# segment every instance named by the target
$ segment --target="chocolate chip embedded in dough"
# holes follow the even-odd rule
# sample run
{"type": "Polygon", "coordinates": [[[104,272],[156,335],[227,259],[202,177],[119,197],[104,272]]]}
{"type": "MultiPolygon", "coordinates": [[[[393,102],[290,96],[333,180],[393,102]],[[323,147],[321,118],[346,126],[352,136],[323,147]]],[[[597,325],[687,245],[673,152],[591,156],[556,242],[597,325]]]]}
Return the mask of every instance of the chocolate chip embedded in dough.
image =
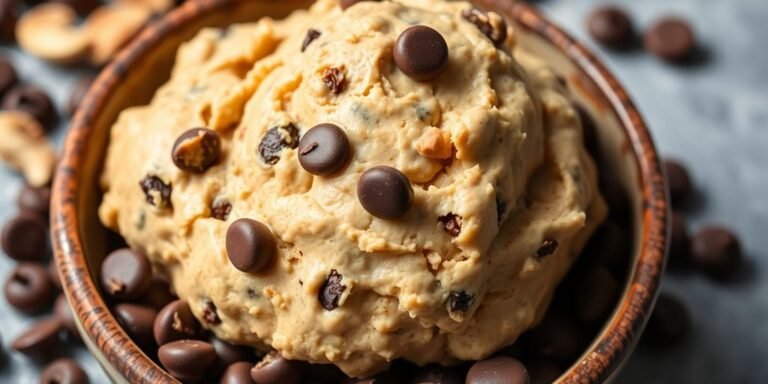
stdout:
{"type": "Polygon", "coordinates": [[[457,237],[461,233],[462,217],[453,213],[449,213],[446,215],[438,217],[438,221],[442,226],[445,231],[452,237],[457,237]]]}
{"type": "Polygon", "coordinates": [[[220,318],[218,314],[216,305],[211,301],[206,301],[202,316],[203,321],[210,325],[217,325],[221,324],[222,320],[220,318]]]}
{"type": "Polygon", "coordinates": [[[536,255],[538,259],[540,259],[555,253],[559,245],[558,241],[551,239],[545,239],[542,243],[538,250],[536,255]]]}
{"type": "Polygon", "coordinates": [[[212,217],[218,220],[225,221],[227,220],[232,209],[232,205],[229,201],[222,199],[217,199],[212,202],[211,208],[211,217],[212,217]]]}
{"type": "Polygon", "coordinates": [[[221,152],[221,140],[217,132],[204,128],[194,128],[187,131],[180,135],[173,145],[172,154],[172,159],[175,165],[183,171],[194,173],[203,173],[215,164],[219,159],[221,152]]]}
{"type": "Polygon", "coordinates": [[[308,46],[323,34],[319,31],[314,29],[309,29],[307,32],[306,36],[302,43],[301,52],[305,52],[308,46]]]}
{"type": "Polygon", "coordinates": [[[345,88],[346,84],[345,75],[342,69],[338,68],[327,68],[324,73],[322,80],[326,86],[332,94],[337,95],[343,92],[345,88]]]}
{"type": "Polygon", "coordinates": [[[394,50],[394,56],[395,62],[399,69],[408,76],[418,81],[428,81],[434,79],[440,75],[447,66],[449,57],[449,50],[446,42],[443,36],[437,31],[427,26],[422,25],[418,25],[407,28],[398,38],[394,50]]]}
{"type": "Polygon", "coordinates": [[[280,153],[285,148],[294,149],[298,147],[299,141],[299,130],[294,124],[287,124],[289,125],[274,127],[268,130],[259,145],[259,152],[263,161],[269,165],[275,165],[280,159],[280,153]]]}
{"type": "Polygon", "coordinates": [[[302,138],[299,145],[299,160],[302,167],[310,173],[320,176],[328,176],[342,169],[348,162],[351,156],[351,149],[348,137],[341,128],[333,124],[325,124],[318,125],[309,130],[302,138]]]}
{"type": "Polygon", "coordinates": [[[157,176],[149,175],[142,179],[139,184],[145,195],[146,202],[153,206],[157,207],[159,209],[172,208],[171,198],[172,190],[172,186],[170,183],[166,183],[157,176]]]}
{"type": "Polygon", "coordinates": [[[226,248],[229,259],[234,267],[243,272],[254,273],[258,272],[265,268],[272,260],[277,250],[277,244],[274,235],[270,229],[262,223],[255,220],[244,218],[236,221],[231,224],[226,235],[226,248]]]}
{"type": "Polygon", "coordinates": [[[414,194],[412,185],[407,177],[401,172],[395,168],[384,166],[379,166],[370,169],[363,173],[358,182],[357,189],[358,198],[364,209],[374,216],[388,220],[393,220],[404,216],[410,209],[413,203],[414,194]]]}
{"type": "Polygon", "coordinates": [[[449,294],[447,302],[447,307],[450,312],[467,312],[471,307],[474,301],[474,296],[469,294],[464,291],[454,291],[449,294]]]}
{"type": "Polygon", "coordinates": [[[462,12],[462,17],[472,23],[494,43],[497,47],[506,41],[508,34],[506,20],[495,12],[488,12],[488,13],[476,8],[471,8],[462,12]]]}
{"type": "Polygon", "coordinates": [[[327,277],[320,289],[319,294],[319,300],[322,306],[326,310],[331,311],[338,308],[340,299],[347,286],[342,284],[343,277],[337,270],[333,269],[327,277]]]}

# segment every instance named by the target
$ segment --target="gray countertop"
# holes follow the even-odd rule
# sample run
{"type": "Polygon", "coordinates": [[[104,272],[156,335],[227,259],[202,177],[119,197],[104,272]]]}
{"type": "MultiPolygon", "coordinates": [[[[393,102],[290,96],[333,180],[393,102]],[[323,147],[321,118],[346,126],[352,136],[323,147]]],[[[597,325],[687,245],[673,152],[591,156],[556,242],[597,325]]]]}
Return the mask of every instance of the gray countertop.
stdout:
{"type": "MultiPolygon", "coordinates": [[[[647,119],[662,154],[683,160],[692,170],[699,196],[697,206],[686,213],[694,228],[707,223],[721,223],[731,227],[741,235],[747,253],[747,264],[742,278],[732,283],[717,283],[698,275],[667,275],[663,288],[680,296],[689,304],[693,321],[692,335],[680,345],[667,351],[638,349],[619,378],[618,383],[722,383],[749,384],[768,383],[768,278],[768,200],[765,196],[768,189],[768,44],[768,0],[648,0],[638,1],[624,0],[611,2],[621,4],[631,11],[639,28],[647,27],[657,17],[668,14],[683,16],[692,22],[706,54],[697,65],[681,67],[667,65],[640,51],[620,54],[597,50],[627,87],[647,119]]],[[[7,355],[0,364],[0,383],[35,383],[40,370],[17,354],[7,352],[9,341],[34,321],[12,310],[4,300],[0,298],[0,335],[7,355]]],[[[0,54],[13,59],[25,81],[46,87],[60,106],[66,105],[69,89],[79,76],[75,71],[50,66],[8,48],[0,48],[0,54]]],[[[592,5],[607,2],[595,0],[542,0],[537,2],[545,12],[579,38],[592,46],[584,30],[584,20],[592,5]]],[[[22,182],[17,175],[0,167],[0,222],[4,222],[15,213],[15,199],[22,182]]],[[[106,377],[83,347],[71,351],[84,365],[93,383],[106,382],[106,377]]],[[[4,280],[14,264],[6,257],[0,257],[0,279],[4,280]]],[[[59,141],[65,130],[65,124],[55,133],[59,141]]]]}

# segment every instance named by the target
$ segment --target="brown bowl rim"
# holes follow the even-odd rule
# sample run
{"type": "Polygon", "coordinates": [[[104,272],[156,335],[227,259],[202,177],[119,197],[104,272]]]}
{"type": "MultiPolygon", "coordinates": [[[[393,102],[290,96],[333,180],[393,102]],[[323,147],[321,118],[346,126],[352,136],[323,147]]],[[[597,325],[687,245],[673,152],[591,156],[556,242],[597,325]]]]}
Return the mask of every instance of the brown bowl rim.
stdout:
{"type": "MultiPolygon", "coordinates": [[[[664,267],[668,233],[668,199],[660,160],[644,120],[627,93],[616,78],[594,54],[531,6],[502,0],[480,0],[479,3],[492,6],[523,27],[537,34],[556,46],[577,67],[590,78],[607,99],[608,105],[619,120],[629,139],[629,147],[637,161],[642,192],[640,252],[618,307],[609,321],[589,348],[559,379],[558,383],[598,383],[609,379],[622,364],[638,339],[655,301],[664,267]]],[[[186,3],[150,25],[102,71],[83,100],[68,132],[53,188],[51,223],[51,233],[56,263],[67,297],[90,340],[127,381],[134,383],[176,383],[173,378],[144,354],[121,328],[109,310],[89,272],[78,230],[78,211],[79,173],[92,131],[92,123],[104,107],[107,97],[116,87],[129,68],[147,52],[155,47],[163,37],[210,12],[244,0],[199,0],[186,3]]]]}

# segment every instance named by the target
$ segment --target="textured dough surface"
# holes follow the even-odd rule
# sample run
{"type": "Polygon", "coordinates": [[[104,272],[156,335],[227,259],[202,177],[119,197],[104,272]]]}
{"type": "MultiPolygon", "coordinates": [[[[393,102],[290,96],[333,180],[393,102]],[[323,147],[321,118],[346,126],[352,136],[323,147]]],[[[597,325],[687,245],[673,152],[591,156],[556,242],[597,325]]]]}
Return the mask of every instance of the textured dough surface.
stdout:
{"type": "Polygon", "coordinates": [[[496,48],[484,34],[460,15],[470,4],[435,0],[401,0],[389,2],[362,2],[342,12],[333,0],[321,0],[309,10],[298,11],[282,22],[266,19],[221,30],[204,30],[180,48],[171,78],[156,94],[149,105],[124,110],[113,128],[101,184],[105,194],[99,213],[104,225],[122,234],[130,246],[147,254],[157,271],[168,275],[178,296],[189,301],[195,315],[217,336],[234,342],[279,350],[286,358],[336,364],[352,376],[365,376],[385,368],[392,359],[404,358],[420,364],[484,358],[513,341],[541,318],[557,285],[607,210],[597,189],[596,169],[582,142],[580,122],[557,76],[543,63],[513,45],[514,33],[502,48],[496,48]],[[349,166],[331,177],[314,177],[300,166],[296,149],[284,148],[277,163],[269,166],[259,155],[259,144],[270,128],[294,124],[302,134],[319,123],[335,123],[349,135],[353,153],[349,166]],[[391,56],[394,42],[405,28],[416,23],[432,26],[444,36],[451,52],[448,67],[436,80],[421,84],[398,71],[391,56]],[[361,207],[356,195],[357,178],[368,168],[386,164],[402,171],[414,185],[415,203],[405,218],[389,221],[373,217],[361,207]],[[240,218],[253,218],[269,225],[278,240],[278,254],[269,268],[256,274],[243,273],[230,265],[224,244],[228,224],[240,218]],[[222,135],[223,151],[220,162],[201,176],[176,169],[169,154],[176,138],[187,128],[209,127],[222,135]],[[157,209],[148,204],[138,182],[149,174],[172,186],[171,209],[157,209]],[[317,294],[332,269],[340,273],[345,289],[335,310],[323,310],[317,294]],[[335,96],[321,79],[328,68],[338,68],[345,74],[345,90],[335,96]],[[437,219],[450,213],[461,217],[461,233],[450,236],[437,219]],[[211,218],[211,203],[227,200],[233,209],[226,222],[211,218]],[[463,291],[472,300],[467,311],[449,309],[449,296],[463,291]],[[541,259],[536,253],[547,239],[560,243],[554,253],[541,259]],[[302,54],[301,45],[310,27],[323,33],[302,54]],[[445,160],[444,144],[454,148],[445,160]],[[221,321],[211,323],[213,311],[221,321]]]}

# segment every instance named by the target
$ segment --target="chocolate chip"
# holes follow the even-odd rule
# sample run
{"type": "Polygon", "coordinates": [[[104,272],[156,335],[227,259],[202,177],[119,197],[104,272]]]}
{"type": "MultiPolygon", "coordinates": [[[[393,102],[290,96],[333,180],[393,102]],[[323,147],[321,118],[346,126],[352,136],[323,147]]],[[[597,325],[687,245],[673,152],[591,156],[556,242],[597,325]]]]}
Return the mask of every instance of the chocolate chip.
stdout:
{"type": "Polygon", "coordinates": [[[77,110],[90,87],[94,83],[95,78],[91,76],[87,76],[80,79],[75,83],[70,93],[68,104],[68,108],[71,115],[74,115],[77,110]]]}
{"type": "Polygon", "coordinates": [[[7,110],[16,110],[26,112],[47,128],[51,126],[56,117],[55,108],[50,98],[42,89],[29,85],[19,85],[10,89],[3,98],[2,103],[2,109],[7,110]]]}
{"type": "Polygon", "coordinates": [[[590,14],[587,20],[587,24],[588,30],[593,39],[605,46],[610,48],[617,49],[627,48],[632,42],[634,35],[634,29],[633,24],[629,16],[623,9],[613,6],[604,6],[596,9],[590,14]]]}
{"type": "Polygon", "coordinates": [[[50,279],[46,268],[41,264],[29,262],[19,263],[8,278],[4,286],[4,294],[9,304],[18,310],[27,314],[36,314],[50,307],[54,297],[54,287],[50,279]]]}
{"type": "Polygon", "coordinates": [[[487,13],[477,8],[470,8],[462,12],[462,17],[472,23],[494,43],[494,45],[499,46],[505,42],[508,34],[506,21],[501,16],[494,12],[487,13]]]}
{"type": "Polygon", "coordinates": [[[644,39],[645,49],[662,59],[673,62],[679,62],[689,57],[695,48],[696,44],[693,32],[689,24],[684,20],[672,17],[661,20],[654,24],[646,33],[644,39]]]}
{"type": "Polygon", "coordinates": [[[0,244],[5,254],[17,261],[24,261],[41,260],[47,256],[48,252],[48,238],[46,222],[38,215],[25,212],[21,212],[6,223],[0,236],[0,244]]]}
{"type": "Polygon", "coordinates": [[[357,190],[358,198],[364,209],[374,216],[388,220],[393,220],[404,216],[410,209],[413,203],[414,194],[412,185],[407,177],[397,169],[385,166],[378,166],[365,171],[358,181],[357,190]]]}
{"type": "Polygon", "coordinates": [[[530,382],[526,368],[521,362],[513,358],[505,356],[499,356],[474,363],[467,373],[466,384],[479,384],[500,383],[509,384],[527,384],[530,382]]]}
{"type": "Polygon", "coordinates": [[[285,126],[275,127],[268,130],[264,137],[259,145],[259,152],[263,161],[269,165],[275,165],[280,159],[280,152],[285,148],[296,149],[299,143],[299,131],[297,127],[291,123],[285,126]]]}
{"type": "Polygon", "coordinates": [[[48,220],[51,195],[51,190],[49,186],[39,187],[33,187],[27,184],[25,184],[20,191],[17,200],[17,204],[20,210],[38,214],[44,221],[48,220]]]}
{"type": "Polygon", "coordinates": [[[559,378],[563,371],[554,363],[544,360],[535,360],[533,361],[526,362],[526,366],[532,384],[550,384],[555,382],[559,378]]]}
{"type": "Polygon", "coordinates": [[[18,0],[0,0],[0,40],[7,42],[11,42],[15,41],[15,30],[19,15],[18,0]]]}
{"type": "Polygon", "coordinates": [[[115,317],[129,336],[133,339],[136,344],[143,348],[154,347],[153,330],[153,325],[157,315],[157,311],[151,307],[139,305],[123,303],[115,306],[112,311],[115,317]]]}
{"type": "Polygon", "coordinates": [[[334,269],[333,268],[328,276],[327,276],[325,281],[322,285],[319,292],[319,300],[322,307],[326,310],[331,311],[339,307],[339,302],[342,295],[346,288],[346,286],[342,284],[343,276],[334,269]]]}
{"type": "Polygon", "coordinates": [[[462,217],[453,213],[449,213],[446,215],[438,217],[438,222],[442,225],[444,230],[452,237],[457,237],[461,232],[462,217]]]}
{"type": "Polygon", "coordinates": [[[194,173],[203,173],[215,164],[219,159],[221,151],[221,141],[217,132],[204,128],[194,128],[186,131],[175,141],[172,151],[172,158],[175,165],[183,171],[194,173]]]}
{"type": "Polygon", "coordinates": [[[153,329],[154,338],[158,345],[163,345],[173,341],[185,339],[194,339],[199,335],[200,329],[200,325],[194,316],[188,303],[183,300],[177,300],[170,303],[158,312],[154,320],[153,329]]]}
{"type": "Polygon", "coordinates": [[[303,168],[314,175],[323,176],[327,176],[335,173],[342,169],[348,162],[351,156],[351,150],[349,140],[344,131],[339,127],[333,124],[326,123],[318,125],[309,130],[301,139],[299,146],[299,160],[303,168]]]}
{"type": "Polygon", "coordinates": [[[670,223],[671,227],[669,253],[669,267],[684,267],[690,265],[691,259],[691,239],[689,234],[687,221],[684,217],[674,211],[670,217],[671,219],[670,223]]]}
{"type": "Polygon", "coordinates": [[[337,95],[343,92],[345,88],[346,84],[345,79],[345,75],[342,69],[336,68],[327,68],[324,73],[322,79],[324,83],[329,90],[332,94],[337,95]]]}
{"type": "Polygon", "coordinates": [[[447,66],[449,57],[449,53],[447,43],[441,34],[428,26],[418,25],[407,28],[399,37],[394,48],[394,56],[395,62],[399,69],[408,76],[418,81],[428,81],[434,79],[440,75],[447,66]]]}
{"type": "Polygon", "coordinates": [[[54,305],[54,315],[61,323],[64,328],[73,336],[78,337],[79,333],[77,328],[75,316],[69,304],[66,299],[65,295],[63,293],[58,295],[54,305]]]}
{"type": "Polygon", "coordinates": [[[154,275],[150,284],[150,287],[145,295],[141,298],[140,303],[154,308],[158,310],[162,309],[168,304],[177,299],[171,292],[168,282],[163,278],[158,275],[154,275]]]}
{"type": "Polygon", "coordinates": [[[581,353],[586,345],[587,339],[583,333],[583,329],[572,322],[559,315],[548,314],[539,325],[528,333],[526,343],[528,351],[533,357],[549,360],[563,364],[571,364],[576,357],[581,353]]]}
{"type": "Polygon", "coordinates": [[[300,362],[284,359],[276,350],[269,353],[258,363],[251,369],[251,377],[256,383],[263,384],[295,384],[300,382],[305,368],[304,364],[300,362]]]}
{"type": "MultiPolygon", "coordinates": [[[[255,351],[253,347],[247,346],[233,345],[212,335],[209,339],[210,344],[214,347],[217,357],[217,363],[219,363],[225,367],[238,362],[251,362],[255,360],[255,351]]],[[[252,362],[248,369],[253,366],[252,362]]]]}
{"type": "Polygon", "coordinates": [[[455,369],[438,365],[430,365],[420,369],[409,383],[413,384],[464,384],[465,380],[455,369]]]}
{"type": "Polygon", "coordinates": [[[230,261],[234,267],[243,272],[254,273],[261,271],[269,264],[276,255],[277,247],[275,237],[269,228],[262,223],[251,219],[239,219],[231,224],[227,232],[226,239],[226,247],[228,256],[230,261]]]}
{"type": "Polygon", "coordinates": [[[203,313],[202,317],[205,322],[210,325],[218,325],[222,322],[218,314],[217,309],[214,303],[210,301],[206,301],[205,306],[203,309],[203,313]]]}
{"type": "Polygon", "coordinates": [[[615,306],[618,300],[620,293],[620,286],[616,279],[605,267],[591,267],[584,271],[579,278],[576,288],[574,304],[575,306],[575,313],[578,320],[585,324],[596,324],[604,320],[615,306]]]}
{"type": "Polygon", "coordinates": [[[474,295],[470,295],[463,291],[454,291],[449,294],[447,302],[447,307],[450,312],[467,312],[471,307],[474,301],[474,295]]]}
{"type": "Polygon", "coordinates": [[[211,217],[212,217],[218,220],[225,221],[227,220],[232,210],[232,206],[230,202],[226,200],[222,199],[217,199],[212,202],[211,208],[211,217]]]}
{"type": "Polygon", "coordinates": [[[301,51],[302,53],[306,51],[307,47],[318,38],[321,36],[321,32],[317,30],[313,29],[309,29],[307,32],[305,39],[304,39],[302,44],[301,51]]]}
{"type": "Polygon", "coordinates": [[[345,10],[353,5],[358,3],[362,1],[381,1],[379,0],[340,0],[340,7],[344,10],[345,10]]]}
{"type": "Polygon", "coordinates": [[[687,334],[690,327],[690,319],[688,311],[686,307],[678,298],[667,293],[661,293],[658,298],[652,314],[648,321],[643,340],[647,341],[658,346],[671,346],[683,339],[687,334]]]}
{"type": "Polygon", "coordinates": [[[254,382],[249,373],[254,365],[253,363],[240,361],[232,364],[228,366],[222,375],[219,384],[253,384],[254,382]]]}
{"type": "Polygon", "coordinates": [[[214,363],[216,356],[213,346],[206,342],[195,340],[179,340],[164,345],[159,348],[158,357],[161,363],[172,376],[185,383],[196,383],[202,379],[210,366],[214,363]]]}
{"type": "Polygon", "coordinates": [[[100,280],[102,289],[109,295],[114,298],[120,300],[130,300],[140,298],[147,290],[150,287],[152,279],[152,271],[149,261],[145,255],[137,251],[128,248],[124,248],[111,252],[103,262],[100,269],[100,280]]]}
{"type": "Polygon", "coordinates": [[[736,235],[728,229],[718,226],[709,226],[701,229],[694,234],[691,245],[691,257],[695,266],[709,275],[714,278],[721,279],[731,277],[741,266],[743,257],[740,242],[736,235]]]}
{"type": "Polygon", "coordinates": [[[540,246],[536,253],[537,259],[541,259],[554,253],[555,253],[559,245],[558,241],[551,239],[545,239],[540,246]]]}
{"type": "Polygon", "coordinates": [[[59,333],[62,328],[60,321],[55,318],[47,318],[36,323],[11,342],[11,348],[23,354],[29,358],[37,362],[48,362],[60,352],[60,340],[59,333]]]}
{"type": "Polygon", "coordinates": [[[683,206],[689,199],[692,194],[693,189],[690,176],[686,168],[679,162],[672,160],[667,160],[664,163],[668,186],[673,205],[679,207],[683,206]]]}
{"type": "MultiPolygon", "coordinates": [[[[3,58],[0,58],[0,97],[4,97],[2,96],[15,85],[17,84],[18,80],[18,76],[16,71],[14,67],[10,62],[3,58]]],[[[6,0],[4,1],[0,1],[0,24],[1,26],[4,13],[5,3],[10,2],[6,0]]],[[[3,29],[0,25],[0,31],[3,29]]]]}
{"type": "Polygon", "coordinates": [[[88,376],[75,360],[68,358],[59,358],[48,365],[42,370],[40,381],[41,384],[88,384],[89,382],[88,376]]]}
{"type": "Polygon", "coordinates": [[[166,183],[157,176],[149,175],[140,181],[140,186],[145,195],[146,201],[147,203],[160,209],[172,208],[171,198],[172,190],[172,186],[170,183],[166,183]]]}

